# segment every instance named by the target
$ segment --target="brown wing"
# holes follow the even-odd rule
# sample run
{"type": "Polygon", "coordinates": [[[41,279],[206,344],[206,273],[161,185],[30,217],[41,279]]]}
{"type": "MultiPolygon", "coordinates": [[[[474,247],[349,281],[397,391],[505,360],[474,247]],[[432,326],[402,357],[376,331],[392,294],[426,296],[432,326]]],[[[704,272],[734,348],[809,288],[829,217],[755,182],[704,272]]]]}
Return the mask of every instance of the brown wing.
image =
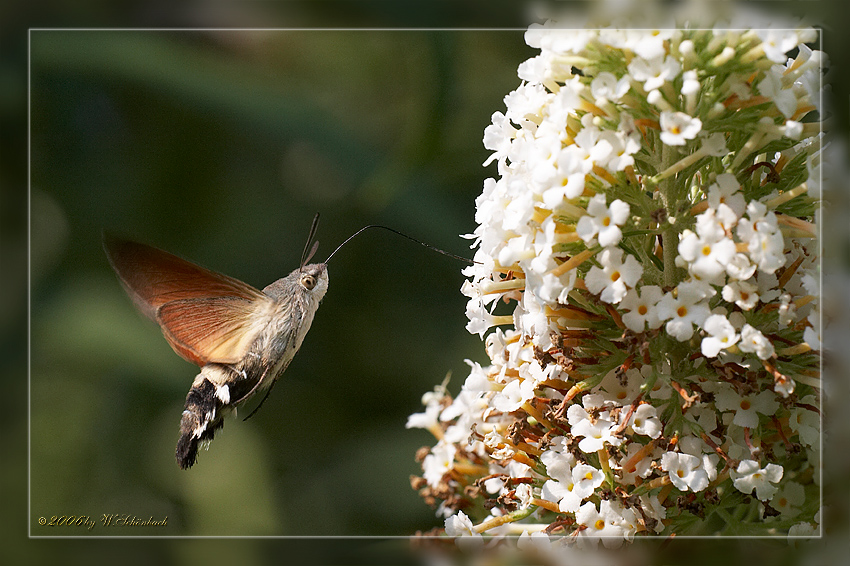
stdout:
{"type": "Polygon", "coordinates": [[[201,267],[167,252],[143,244],[104,236],[104,247],[110,262],[128,293],[142,312],[159,323],[165,336],[177,354],[191,362],[201,366],[211,362],[234,363],[243,357],[267,322],[274,308],[272,299],[258,290],[236,279],[201,267]]]}
{"type": "Polygon", "coordinates": [[[271,300],[248,300],[237,297],[214,297],[212,298],[186,299],[169,302],[158,308],[157,319],[167,340],[175,351],[184,358],[200,366],[213,362],[220,363],[236,363],[246,355],[252,344],[267,324],[275,307],[271,300]]]}

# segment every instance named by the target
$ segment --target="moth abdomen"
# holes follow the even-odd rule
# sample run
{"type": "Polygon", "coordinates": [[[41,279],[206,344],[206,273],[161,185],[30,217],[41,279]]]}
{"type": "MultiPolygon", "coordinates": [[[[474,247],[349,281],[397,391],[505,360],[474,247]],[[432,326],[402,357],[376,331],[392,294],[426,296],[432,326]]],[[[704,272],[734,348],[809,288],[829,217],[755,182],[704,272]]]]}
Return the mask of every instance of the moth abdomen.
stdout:
{"type": "Polygon", "coordinates": [[[216,431],[223,427],[225,416],[234,409],[235,404],[246,392],[251,390],[254,382],[246,378],[247,374],[243,371],[238,371],[231,367],[219,364],[209,364],[204,366],[194,381],[186,399],[180,426],[180,435],[176,450],[176,458],[181,469],[187,469],[195,463],[199,445],[213,439],[216,431]]]}
{"type": "Polygon", "coordinates": [[[176,453],[176,458],[181,469],[189,469],[196,461],[199,443],[213,438],[215,431],[223,426],[223,420],[220,415],[223,402],[217,394],[218,387],[204,377],[200,384],[193,384],[187,396],[180,427],[180,437],[177,444],[176,453]]]}

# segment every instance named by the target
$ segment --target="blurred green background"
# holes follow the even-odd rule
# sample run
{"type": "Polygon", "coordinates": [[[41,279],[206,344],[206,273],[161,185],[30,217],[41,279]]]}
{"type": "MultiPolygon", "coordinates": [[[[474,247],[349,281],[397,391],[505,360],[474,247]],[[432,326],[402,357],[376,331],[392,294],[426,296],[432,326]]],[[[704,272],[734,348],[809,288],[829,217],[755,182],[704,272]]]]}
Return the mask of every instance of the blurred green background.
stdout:
{"type": "MultiPolygon", "coordinates": [[[[127,514],[143,519],[168,517],[167,527],[91,529],[92,535],[406,535],[440,524],[409,484],[416,448],[434,442],[426,431],[404,429],[407,415],[421,410],[420,397],[452,371],[457,391],[466,373],[465,357],[485,361],[479,338],[465,332],[462,264],[386,232],[366,232],[343,249],[330,265],[330,288],[301,350],[261,411],[248,422],[231,419],[191,471],[180,472],[173,455],[184,398],[197,369],[173,354],[156,325],[138,315],[108,265],[100,243],[103,228],[160,247],[261,288],[297,267],[314,212],[321,212],[319,259],[364,224],[382,223],[457,254],[471,257],[469,242],[458,237],[473,230],[474,201],[484,179],[482,133],[505,94],[517,86],[516,65],[532,54],[519,31],[31,31],[32,341],[31,516],[127,514]]],[[[33,525],[33,535],[58,535],[56,527],[33,525]]]]}
{"type": "MultiPolygon", "coordinates": [[[[0,5],[0,162],[0,328],[5,392],[2,416],[0,562],[22,564],[118,560],[123,564],[180,563],[283,563],[362,564],[422,562],[424,554],[409,555],[407,540],[337,539],[26,540],[27,535],[100,536],[408,535],[441,523],[408,485],[416,448],[434,442],[425,431],[403,429],[407,415],[420,410],[419,398],[452,371],[454,393],[467,373],[463,358],[485,360],[479,339],[464,330],[461,264],[387,233],[365,233],[339,254],[330,269],[330,289],[301,350],[261,411],[248,422],[232,419],[190,472],[178,471],[173,455],[182,404],[196,369],[171,351],[156,326],[135,312],[105,260],[99,239],[103,228],[149,243],[261,287],[296,268],[312,216],[321,213],[319,258],[363,224],[384,223],[462,256],[472,253],[459,235],[473,230],[474,199],[494,167],[484,169],[483,129],[517,83],[516,66],[533,54],[518,31],[338,31],[323,28],[523,27],[539,18],[517,3],[488,0],[461,2],[187,2],[51,2],[0,5]],[[167,529],[39,529],[38,516],[105,513],[168,520],[167,529]],[[59,31],[65,27],[139,28],[316,27],[316,31],[59,31]]],[[[629,546],[628,564],[817,563],[846,549],[847,451],[825,451],[832,484],[825,489],[838,518],[826,527],[830,547],[816,542],[793,551],[785,542],[688,540],[629,546]]],[[[832,61],[833,125],[846,138],[849,36],[842,29],[842,3],[802,1],[758,2],[754,26],[789,14],[824,27],[824,47],[832,61]]],[[[834,225],[840,259],[848,257],[847,226],[834,225]]],[[[830,446],[848,439],[848,426],[836,424],[830,446]]],[[[848,380],[838,379],[834,397],[847,393],[848,380]]],[[[579,13],[592,3],[568,2],[579,13]]]]}

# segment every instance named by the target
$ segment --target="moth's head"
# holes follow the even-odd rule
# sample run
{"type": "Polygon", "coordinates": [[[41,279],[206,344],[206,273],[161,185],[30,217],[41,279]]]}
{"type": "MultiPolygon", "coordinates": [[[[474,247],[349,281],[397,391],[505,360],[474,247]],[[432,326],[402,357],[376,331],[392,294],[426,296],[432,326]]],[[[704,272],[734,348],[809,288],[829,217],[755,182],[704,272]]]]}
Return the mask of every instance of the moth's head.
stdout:
{"type": "Polygon", "coordinates": [[[284,300],[295,295],[306,296],[317,302],[322,300],[328,288],[328,277],[326,264],[321,263],[317,264],[309,264],[297,269],[284,278],[277,280],[262,290],[265,294],[277,300],[284,300]]]}
{"type": "Polygon", "coordinates": [[[327,265],[324,263],[306,265],[295,272],[298,276],[297,283],[304,290],[321,300],[328,288],[328,280],[327,265]]]}

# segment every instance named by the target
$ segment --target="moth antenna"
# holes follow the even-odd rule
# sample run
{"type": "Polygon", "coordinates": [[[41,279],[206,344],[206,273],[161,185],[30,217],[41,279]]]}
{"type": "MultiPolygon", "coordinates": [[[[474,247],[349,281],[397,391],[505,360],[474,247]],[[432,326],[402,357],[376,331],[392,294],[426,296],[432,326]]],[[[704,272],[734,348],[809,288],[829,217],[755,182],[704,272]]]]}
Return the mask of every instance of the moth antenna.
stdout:
{"type": "Polygon", "coordinates": [[[317,231],[320,213],[316,213],[314,217],[302,255],[300,263],[300,268],[303,268],[313,257],[317,250],[319,242],[318,241],[314,242],[311,249],[311,243],[317,231]]]}
{"type": "Polygon", "coordinates": [[[441,254],[470,264],[474,264],[474,261],[451,253],[421,241],[406,234],[389,227],[381,225],[367,225],[357,231],[341,243],[328,257],[325,261],[326,265],[330,260],[344,245],[357,236],[368,229],[375,228],[383,229],[408,239],[434,251],[441,254]]]}
{"type": "Polygon", "coordinates": [[[307,263],[309,263],[315,254],[317,250],[319,245],[319,241],[315,241],[309,253],[307,254],[306,259],[303,259],[301,265],[302,269],[307,263]]]}

